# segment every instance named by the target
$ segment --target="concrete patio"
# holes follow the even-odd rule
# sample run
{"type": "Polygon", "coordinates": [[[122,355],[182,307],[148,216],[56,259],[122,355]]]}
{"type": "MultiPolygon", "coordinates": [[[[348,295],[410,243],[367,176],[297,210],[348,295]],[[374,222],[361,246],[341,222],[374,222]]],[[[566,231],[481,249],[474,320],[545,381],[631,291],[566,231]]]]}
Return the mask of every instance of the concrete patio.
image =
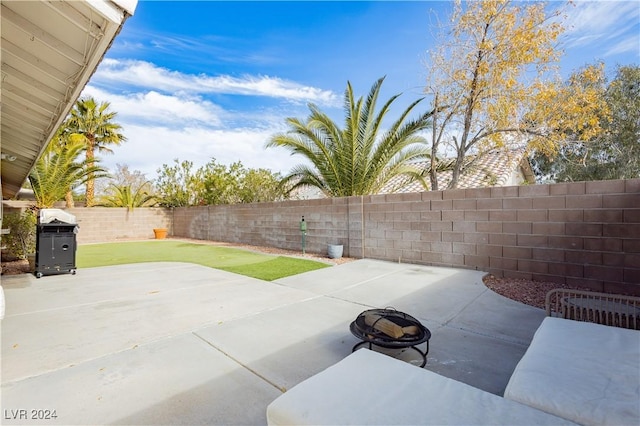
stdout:
{"type": "Polygon", "coordinates": [[[266,406],[285,390],[347,356],[357,341],[347,326],[363,309],[392,307],[418,317],[432,332],[427,369],[501,396],[512,372],[544,316],[544,312],[497,295],[482,284],[483,272],[366,260],[361,260],[271,282],[267,282],[187,263],[148,263],[78,270],[77,275],[48,276],[38,279],[29,275],[2,277],[6,301],[6,316],[2,323],[2,424],[266,424],[266,406]],[[46,410],[55,410],[56,419],[39,420],[32,415],[47,414],[46,410]]]}

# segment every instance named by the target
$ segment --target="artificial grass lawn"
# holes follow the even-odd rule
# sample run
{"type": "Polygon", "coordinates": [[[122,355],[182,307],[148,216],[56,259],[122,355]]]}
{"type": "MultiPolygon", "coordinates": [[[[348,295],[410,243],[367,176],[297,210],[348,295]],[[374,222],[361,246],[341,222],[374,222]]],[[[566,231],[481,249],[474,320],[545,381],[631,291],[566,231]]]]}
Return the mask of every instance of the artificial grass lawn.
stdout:
{"type": "Polygon", "coordinates": [[[83,268],[145,262],[159,262],[168,261],[193,263],[268,281],[330,266],[324,263],[303,259],[271,255],[233,248],[166,240],[156,241],[133,242],[80,245],[77,250],[76,264],[77,268],[83,268]]]}

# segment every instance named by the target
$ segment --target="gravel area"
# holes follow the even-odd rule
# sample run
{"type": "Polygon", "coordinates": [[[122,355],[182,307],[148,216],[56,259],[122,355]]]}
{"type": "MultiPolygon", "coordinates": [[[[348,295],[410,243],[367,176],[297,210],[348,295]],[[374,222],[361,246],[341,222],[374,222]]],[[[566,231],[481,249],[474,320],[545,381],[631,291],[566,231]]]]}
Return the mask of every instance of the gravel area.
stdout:
{"type": "MultiPolygon", "coordinates": [[[[544,309],[545,299],[547,292],[555,288],[568,288],[589,290],[585,288],[564,285],[552,282],[544,282],[514,278],[499,278],[488,274],[483,280],[485,285],[494,292],[511,299],[525,304],[544,309]]],[[[239,248],[254,251],[277,255],[298,257],[338,265],[357,260],[353,258],[344,257],[337,259],[331,259],[327,256],[307,253],[303,255],[301,252],[275,248],[207,241],[188,239],[179,239],[195,243],[239,248]]],[[[2,262],[2,275],[11,275],[29,273],[29,267],[27,259],[10,262],[2,262]]]]}
{"type": "Polygon", "coordinates": [[[488,275],[483,278],[484,283],[488,288],[501,295],[528,305],[544,309],[546,294],[551,290],[557,288],[591,290],[587,288],[572,286],[551,282],[545,282],[514,278],[499,278],[492,275],[488,275]]]}

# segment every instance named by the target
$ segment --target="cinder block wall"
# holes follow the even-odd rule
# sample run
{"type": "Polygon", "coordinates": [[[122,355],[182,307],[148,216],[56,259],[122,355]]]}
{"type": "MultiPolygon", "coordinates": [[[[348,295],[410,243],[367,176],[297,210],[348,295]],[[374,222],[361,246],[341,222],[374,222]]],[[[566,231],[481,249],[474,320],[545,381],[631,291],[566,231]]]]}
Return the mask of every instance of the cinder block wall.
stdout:
{"type": "Polygon", "coordinates": [[[290,201],[275,203],[265,203],[174,208],[173,227],[174,236],[206,240],[211,240],[274,247],[292,250],[302,250],[302,234],[300,230],[300,222],[303,215],[307,224],[306,243],[306,251],[314,253],[326,253],[327,244],[343,244],[345,248],[345,255],[348,255],[349,233],[349,220],[348,209],[350,200],[346,198],[335,198],[318,200],[290,201]]]}
{"type": "Polygon", "coordinates": [[[370,258],[469,268],[490,272],[498,276],[516,277],[580,285],[599,291],[640,293],[640,179],[459,190],[364,197],[364,255],[370,258]]]}
{"type": "Polygon", "coordinates": [[[153,228],[167,228],[170,236],[172,223],[172,213],[170,209],[158,208],[137,208],[130,210],[122,208],[93,207],[89,208],[80,208],[64,209],[75,216],[79,226],[79,231],[76,237],[77,244],[97,242],[103,242],[132,239],[150,239],[154,238],[153,228]]]}
{"type": "Polygon", "coordinates": [[[327,254],[327,244],[343,244],[345,256],[370,258],[421,264],[477,269],[497,275],[574,284],[602,291],[640,294],[640,179],[458,190],[240,205],[192,207],[171,209],[153,208],[75,208],[68,211],[76,216],[80,225],[78,243],[153,238],[153,228],[166,227],[172,236],[302,250],[302,239],[299,224],[303,214],[307,223],[306,248],[307,252],[327,254]]]}
{"type": "Polygon", "coordinates": [[[328,243],[344,244],[346,256],[475,269],[503,276],[576,284],[596,290],[640,294],[640,179],[442,191],[242,205],[174,209],[173,230],[174,236],[262,245],[297,250],[301,248],[300,218],[303,214],[308,224],[307,251],[324,254],[328,243]]]}

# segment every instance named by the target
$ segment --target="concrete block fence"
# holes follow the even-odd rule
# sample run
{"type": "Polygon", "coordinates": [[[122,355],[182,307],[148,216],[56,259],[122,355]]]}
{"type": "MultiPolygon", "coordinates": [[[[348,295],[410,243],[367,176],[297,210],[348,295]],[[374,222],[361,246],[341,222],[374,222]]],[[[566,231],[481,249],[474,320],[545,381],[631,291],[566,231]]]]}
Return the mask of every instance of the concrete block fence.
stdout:
{"type": "Polygon", "coordinates": [[[601,291],[640,294],[640,179],[456,190],[272,203],[175,209],[173,213],[174,236],[271,246],[301,251],[300,219],[304,214],[307,225],[306,247],[309,252],[326,253],[328,243],[343,244],[345,256],[431,265],[470,268],[502,276],[575,284],[601,291]]]}
{"type": "Polygon", "coordinates": [[[579,285],[601,291],[640,294],[640,180],[626,180],[472,189],[365,197],[363,201],[364,235],[360,243],[353,241],[352,252],[372,258],[477,269],[497,275],[579,285]]]}
{"type": "Polygon", "coordinates": [[[319,200],[289,201],[274,203],[264,203],[176,208],[173,213],[173,231],[175,236],[273,247],[302,251],[302,234],[300,230],[300,224],[303,215],[307,224],[306,243],[306,250],[311,253],[327,253],[327,244],[342,244],[345,248],[345,255],[349,254],[348,249],[350,241],[349,233],[350,225],[348,211],[350,203],[350,198],[332,198],[319,200]]]}
{"type": "Polygon", "coordinates": [[[274,247],[302,251],[302,239],[299,224],[303,214],[307,223],[306,248],[307,252],[327,254],[327,244],[343,244],[345,256],[371,258],[399,262],[475,269],[501,276],[574,284],[601,291],[640,294],[640,179],[435,191],[430,192],[236,205],[192,207],[170,209],[152,208],[137,208],[131,211],[115,208],[78,208],[69,210],[80,222],[79,243],[133,239],[153,239],[153,228],[167,227],[170,236],[274,247]]]}
{"type": "Polygon", "coordinates": [[[153,228],[167,228],[171,234],[172,218],[172,213],[170,209],[158,208],[137,208],[130,210],[123,208],[93,207],[89,208],[80,207],[81,208],[64,209],[75,216],[79,226],[79,231],[76,238],[78,244],[124,240],[141,240],[154,238],[153,228]]]}

